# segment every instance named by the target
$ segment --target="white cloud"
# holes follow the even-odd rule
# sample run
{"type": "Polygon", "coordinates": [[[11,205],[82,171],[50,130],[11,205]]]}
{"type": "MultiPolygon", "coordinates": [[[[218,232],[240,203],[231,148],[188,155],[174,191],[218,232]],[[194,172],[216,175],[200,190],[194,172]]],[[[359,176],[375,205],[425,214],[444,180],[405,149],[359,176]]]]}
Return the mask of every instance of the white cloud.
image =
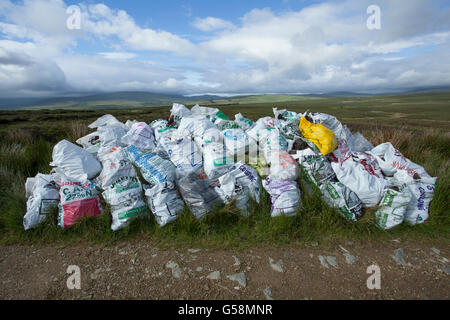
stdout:
{"type": "Polygon", "coordinates": [[[108,59],[117,60],[128,60],[136,57],[136,54],[128,52],[100,52],[99,55],[104,57],[108,59]]]}
{"type": "Polygon", "coordinates": [[[234,27],[232,23],[228,21],[218,18],[212,17],[209,17],[205,18],[198,18],[193,22],[193,26],[202,31],[208,32],[217,30],[226,29],[231,29],[234,27]]]}
{"type": "Polygon", "coordinates": [[[139,90],[187,93],[303,92],[348,91],[366,91],[373,92],[422,86],[450,85],[450,8],[424,0],[394,1],[376,0],[381,9],[381,30],[368,30],[366,26],[366,9],[372,0],[350,1],[337,1],[316,4],[297,11],[274,12],[270,8],[254,9],[239,18],[235,24],[217,17],[197,18],[190,26],[209,33],[204,39],[195,41],[165,30],[139,26],[126,11],[109,7],[104,4],[80,4],[82,14],[81,31],[66,29],[66,3],[61,0],[26,0],[22,3],[0,0],[0,96],[17,95],[57,94],[66,91],[108,91],[139,90]],[[81,49],[83,41],[101,48],[96,51],[81,49]]]}
{"type": "Polygon", "coordinates": [[[135,24],[134,20],[123,10],[113,10],[103,4],[97,4],[84,7],[83,14],[83,29],[87,32],[97,36],[101,36],[105,37],[112,36],[116,36],[128,47],[135,50],[154,50],[169,51],[182,55],[194,51],[194,46],[189,41],[171,33],[163,30],[155,30],[148,28],[141,28],[135,24]]]}

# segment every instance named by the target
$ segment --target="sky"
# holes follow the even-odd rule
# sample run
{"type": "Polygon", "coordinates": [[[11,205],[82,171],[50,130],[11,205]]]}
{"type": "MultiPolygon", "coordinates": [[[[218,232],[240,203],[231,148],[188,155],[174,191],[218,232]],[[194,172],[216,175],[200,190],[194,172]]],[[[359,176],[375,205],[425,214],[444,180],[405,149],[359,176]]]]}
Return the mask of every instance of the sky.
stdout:
{"type": "Polygon", "coordinates": [[[450,87],[450,0],[355,0],[329,1],[283,0],[275,1],[261,0],[185,1],[181,0],[145,1],[113,0],[109,1],[29,0],[18,1],[0,0],[0,98],[61,96],[102,92],[139,91],[189,95],[202,94],[283,93],[318,93],[344,91],[375,93],[407,90],[426,87],[450,87]],[[367,10],[374,4],[380,11],[367,10]]]}

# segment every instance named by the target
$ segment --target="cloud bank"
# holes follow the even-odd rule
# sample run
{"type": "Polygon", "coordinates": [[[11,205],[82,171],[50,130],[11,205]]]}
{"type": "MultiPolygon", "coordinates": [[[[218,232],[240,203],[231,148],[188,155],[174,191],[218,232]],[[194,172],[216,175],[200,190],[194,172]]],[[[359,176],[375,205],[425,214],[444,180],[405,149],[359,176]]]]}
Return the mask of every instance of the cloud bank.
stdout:
{"type": "Polygon", "coordinates": [[[68,4],[61,0],[26,0],[17,4],[7,0],[0,0],[0,97],[60,95],[66,92],[132,91],[136,90],[184,94],[207,93],[310,93],[340,91],[375,92],[437,86],[450,86],[450,7],[443,1],[411,0],[407,1],[376,1],[381,10],[381,30],[368,30],[366,23],[368,17],[366,10],[373,1],[332,1],[311,5],[297,11],[277,12],[270,8],[255,8],[232,22],[214,16],[198,17],[192,16],[186,24],[187,33],[177,34],[164,30],[140,26],[133,17],[121,8],[111,8],[103,4],[79,4],[81,15],[81,30],[69,30],[66,25],[68,4]],[[189,31],[201,33],[201,37],[193,38],[186,35],[189,31]]]}

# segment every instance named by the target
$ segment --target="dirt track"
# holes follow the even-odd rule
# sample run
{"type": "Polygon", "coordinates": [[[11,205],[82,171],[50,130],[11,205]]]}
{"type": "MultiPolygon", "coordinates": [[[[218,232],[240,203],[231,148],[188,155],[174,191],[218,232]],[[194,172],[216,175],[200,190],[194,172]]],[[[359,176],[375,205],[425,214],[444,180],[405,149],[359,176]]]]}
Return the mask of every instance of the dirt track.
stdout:
{"type": "MultiPolygon", "coordinates": [[[[142,240],[137,242],[104,247],[100,246],[75,245],[70,247],[54,246],[0,246],[0,299],[246,299],[265,299],[269,297],[276,299],[450,299],[450,272],[448,239],[434,242],[410,242],[389,241],[381,243],[344,243],[333,249],[326,249],[313,243],[302,247],[273,247],[255,248],[237,251],[187,248],[181,249],[160,249],[153,247],[151,243],[142,240]],[[368,290],[367,285],[367,267],[374,264],[379,265],[381,273],[381,290],[368,290]],[[66,280],[71,276],[66,272],[69,265],[79,265],[81,276],[81,290],[68,290],[66,280]],[[246,285],[230,280],[227,276],[241,272],[245,273],[246,285]],[[393,257],[398,248],[403,248],[404,261],[395,261],[393,257]],[[335,257],[337,267],[332,266],[333,258],[327,260],[327,256],[335,257]],[[347,259],[344,255],[344,250],[348,250],[347,259]],[[207,279],[208,275],[216,279],[207,279]]],[[[401,257],[401,252],[397,252],[397,258],[401,257]]]]}

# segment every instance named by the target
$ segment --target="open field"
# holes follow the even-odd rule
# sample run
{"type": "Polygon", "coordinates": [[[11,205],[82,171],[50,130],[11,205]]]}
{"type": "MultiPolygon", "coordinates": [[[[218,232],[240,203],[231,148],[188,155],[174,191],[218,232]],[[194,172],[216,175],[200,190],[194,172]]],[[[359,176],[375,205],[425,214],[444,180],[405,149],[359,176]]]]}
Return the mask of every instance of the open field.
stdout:
{"type": "Polygon", "coordinates": [[[83,241],[98,243],[110,243],[126,239],[150,239],[156,244],[187,245],[227,248],[245,247],[267,243],[276,244],[302,243],[313,240],[328,243],[345,240],[362,239],[366,240],[400,238],[417,239],[428,238],[443,241],[447,247],[450,231],[449,195],[450,191],[450,93],[417,94],[416,95],[305,99],[300,101],[293,101],[240,104],[236,102],[218,107],[230,117],[239,112],[254,120],[260,117],[272,114],[272,107],[284,108],[299,112],[309,111],[329,113],[337,117],[354,132],[359,131],[375,145],[390,140],[406,157],[423,166],[433,176],[439,177],[429,219],[423,224],[412,227],[405,224],[388,231],[379,230],[374,223],[373,209],[367,210],[361,220],[353,224],[347,222],[323,203],[318,194],[308,195],[302,193],[302,207],[297,216],[292,218],[282,217],[273,219],[269,217],[270,201],[264,192],[260,205],[253,204],[251,217],[242,218],[232,206],[222,207],[206,217],[205,221],[196,221],[186,210],[175,223],[159,228],[153,219],[136,220],[125,229],[115,233],[110,230],[110,216],[108,208],[101,218],[87,220],[68,230],[57,229],[55,219],[50,219],[39,228],[27,232],[23,231],[22,220],[26,206],[24,183],[27,176],[34,176],[38,171],[45,173],[50,171],[51,152],[54,144],[65,138],[73,142],[90,131],[86,126],[104,113],[111,113],[122,121],[133,119],[147,122],[169,116],[170,106],[103,110],[34,110],[0,111],[0,242],[4,244],[31,243],[67,243],[83,241]]]}

